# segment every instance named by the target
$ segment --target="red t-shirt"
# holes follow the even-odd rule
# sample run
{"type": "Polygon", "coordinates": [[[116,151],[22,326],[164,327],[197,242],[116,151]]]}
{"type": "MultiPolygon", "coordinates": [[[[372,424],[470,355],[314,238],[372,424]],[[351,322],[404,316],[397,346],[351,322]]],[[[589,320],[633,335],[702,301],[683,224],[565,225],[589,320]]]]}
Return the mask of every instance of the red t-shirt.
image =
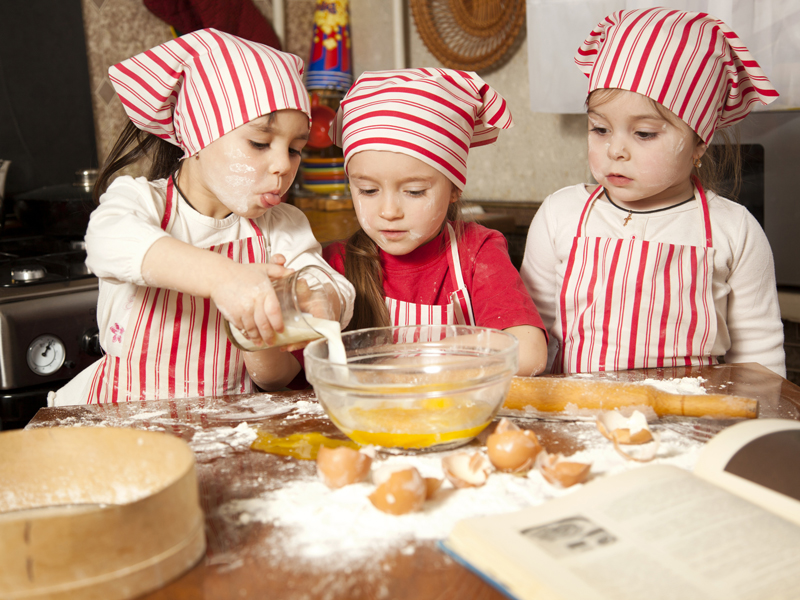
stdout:
{"type": "MultiPolygon", "coordinates": [[[[508,254],[507,241],[501,233],[474,223],[466,223],[462,237],[458,241],[458,248],[464,282],[470,296],[473,312],[477,326],[505,329],[512,326],[529,325],[546,330],[534,304],[508,254]]],[[[405,255],[393,256],[379,250],[384,276],[384,290],[387,296],[405,302],[430,305],[446,305],[450,303],[450,295],[456,291],[455,277],[451,274],[447,256],[449,245],[442,245],[447,239],[443,230],[441,234],[426,244],[405,255]]],[[[338,242],[325,247],[323,257],[340,273],[344,274],[344,261],[345,243],[338,242]]]]}

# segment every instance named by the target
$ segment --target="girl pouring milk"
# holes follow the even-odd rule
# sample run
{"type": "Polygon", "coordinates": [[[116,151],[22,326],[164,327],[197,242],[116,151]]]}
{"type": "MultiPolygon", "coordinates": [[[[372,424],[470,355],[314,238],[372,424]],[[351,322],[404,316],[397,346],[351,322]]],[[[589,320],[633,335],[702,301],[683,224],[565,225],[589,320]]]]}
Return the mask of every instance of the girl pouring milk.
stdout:
{"type": "Polygon", "coordinates": [[[357,291],[352,328],[392,325],[460,324],[504,329],[519,339],[519,374],[529,376],[542,372],[546,362],[546,339],[541,319],[509,257],[505,238],[498,232],[473,223],[463,223],[457,218],[460,197],[466,183],[468,151],[471,147],[493,144],[501,130],[512,126],[512,117],[504,99],[474,73],[432,68],[362,73],[341,102],[333,132],[334,142],[342,146],[355,209],[361,229],[346,242],[325,247],[325,257],[353,282],[357,291]]]}
{"type": "MultiPolygon", "coordinates": [[[[231,344],[224,331],[225,319],[254,342],[271,342],[284,326],[271,281],[308,265],[318,265],[334,273],[321,257],[321,249],[301,211],[280,201],[293,181],[309,131],[310,105],[302,80],[302,61],[295,56],[209,28],[177,38],[111,67],[108,74],[131,121],[121,136],[100,176],[97,189],[106,189],[91,217],[86,236],[87,265],[99,278],[98,323],[105,356],[56,393],[53,404],[112,402],[231,394],[283,388],[301,369],[293,354],[275,348],[245,353],[231,344]],[[150,178],[121,176],[108,183],[114,173],[148,154],[152,161],[150,178]]],[[[350,319],[354,291],[345,278],[333,273],[340,292],[342,326],[350,319]]]]}
{"type": "Polygon", "coordinates": [[[659,8],[617,11],[600,22],[578,50],[574,60],[588,78],[588,158],[596,184],[567,187],[548,197],[532,220],[521,273],[551,335],[549,362],[552,372],[571,373],[651,367],[713,364],[722,356],[726,362],[757,362],[785,376],[783,339],[771,249],[762,228],[746,208],[714,193],[712,176],[716,161],[706,149],[717,131],[743,120],[756,103],[769,104],[778,94],[735,33],[722,22],[706,14],[659,8]]]}

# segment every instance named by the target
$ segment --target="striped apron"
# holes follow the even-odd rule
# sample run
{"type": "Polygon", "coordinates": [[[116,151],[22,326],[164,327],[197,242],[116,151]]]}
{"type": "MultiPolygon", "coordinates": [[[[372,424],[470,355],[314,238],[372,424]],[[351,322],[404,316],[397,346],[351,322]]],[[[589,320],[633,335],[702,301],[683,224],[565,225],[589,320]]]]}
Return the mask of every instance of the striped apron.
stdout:
{"type": "Polygon", "coordinates": [[[475,322],[470,299],[463,277],[455,233],[452,227],[448,222],[447,227],[450,243],[447,255],[451,277],[456,289],[450,296],[450,302],[445,305],[430,305],[411,303],[388,297],[384,300],[390,316],[390,321],[393,326],[455,324],[464,325],[475,325],[475,322]]]}
{"type": "Polygon", "coordinates": [[[717,361],[709,354],[716,338],[717,324],[712,292],[713,250],[710,220],[705,192],[696,181],[695,197],[701,208],[704,220],[705,246],[690,246],[656,243],[633,239],[590,238],[582,235],[593,204],[603,191],[602,186],[592,193],[584,206],[570,253],[557,304],[554,334],[560,345],[552,367],[552,373],[574,373],[654,367],[712,364],[717,361]]]}
{"type": "MultiPolygon", "coordinates": [[[[100,361],[92,379],[88,403],[98,403],[195,397],[255,392],[255,387],[247,373],[241,351],[232,346],[225,333],[221,314],[210,300],[166,289],[140,286],[133,302],[120,355],[106,354],[100,361]]],[[[241,264],[268,262],[269,252],[266,240],[256,224],[249,220],[255,236],[207,248],[241,264]]],[[[166,209],[160,228],[168,232],[175,215],[177,196],[172,177],[167,184],[166,209]]]]}

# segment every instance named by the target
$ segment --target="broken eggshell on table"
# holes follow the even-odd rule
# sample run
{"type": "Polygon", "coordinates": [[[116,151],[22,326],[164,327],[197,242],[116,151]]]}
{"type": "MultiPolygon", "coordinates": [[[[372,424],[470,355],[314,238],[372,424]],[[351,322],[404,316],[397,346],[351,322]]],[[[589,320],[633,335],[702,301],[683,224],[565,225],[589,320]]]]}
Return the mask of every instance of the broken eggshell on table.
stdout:
{"type": "MultiPolygon", "coordinates": [[[[504,417],[487,440],[486,448],[473,451],[460,451],[445,455],[440,462],[444,476],[455,489],[482,487],[493,472],[524,476],[534,466],[547,482],[558,488],[565,488],[586,481],[592,465],[565,460],[562,454],[549,454],[540,444],[534,432],[522,429],[504,417]]],[[[333,449],[321,448],[317,460],[317,470],[320,477],[329,488],[334,489],[369,479],[375,487],[368,497],[375,508],[388,514],[399,515],[421,510],[425,502],[436,494],[443,482],[443,478],[423,477],[415,467],[405,464],[385,464],[370,470],[375,453],[372,447],[359,450],[343,447],[333,449]]]]}
{"type": "Polygon", "coordinates": [[[601,434],[612,442],[617,452],[626,459],[638,462],[648,462],[654,459],[658,450],[660,439],[657,433],[651,431],[647,421],[647,417],[641,412],[637,410],[627,417],[615,410],[602,413],[597,419],[596,424],[601,434]],[[635,451],[631,448],[627,450],[622,449],[621,445],[630,446],[639,446],[646,445],[643,449],[635,451]]]}

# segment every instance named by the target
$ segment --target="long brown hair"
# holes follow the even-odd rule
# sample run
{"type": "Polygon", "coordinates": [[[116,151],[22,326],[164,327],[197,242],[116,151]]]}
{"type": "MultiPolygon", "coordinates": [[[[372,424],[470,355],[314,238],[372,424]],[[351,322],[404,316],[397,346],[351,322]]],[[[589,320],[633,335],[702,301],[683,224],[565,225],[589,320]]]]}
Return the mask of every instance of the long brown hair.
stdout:
{"type": "Polygon", "coordinates": [[[151,162],[149,171],[147,175],[148,180],[162,179],[167,177],[175,172],[184,153],[183,149],[139,128],[129,120],[119,136],[99,173],[93,191],[93,198],[95,203],[99,203],[99,198],[107,189],[114,175],[120,170],[145,158],[149,158],[151,162]]]}
{"type": "MultiPolygon", "coordinates": [[[[715,131],[714,137],[722,143],[709,144],[705,153],[700,160],[701,166],[693,168],[693,174],[697,176],[705,190],[710,190],[729,199],[736,200],[741,182],[741,157],[739,151],[739,141],[738,130],[731,131],[724,129],[715,131]],[[727,186],[723,185],[726,181],[731,183],[727,186]]],[[[611,100],[623,90],[614,88],[607,88],[594,90],[587,100],[587,106],[599,106],[611,100]]],[[[657,101],[645,96],[661,117],[675,126],[688,125],[672,112],[657,101]]],[[[697,144],[701,139],[693,130],[693,143],[697,144]]]]}
{"type": "MultiPolygon", "coordinates": [[[[347,240],[344,256],[345,276],[354,286],[356,294],[352,319],[346,329],[353,330],[391,325],[389,313],[384,301],[383,273],[377,244],[371,239],[363,229],[360,229],[347,240]]],[[[461,208],[460,191],[453,185],[453,190],[460,198],[448,206],[446,219],[453,223],[457,240],[462,236],[464,227],[461,217],[461,208]]],[[[443,244],[447,244],[448,240],[443,240],[443,244]]]]}

